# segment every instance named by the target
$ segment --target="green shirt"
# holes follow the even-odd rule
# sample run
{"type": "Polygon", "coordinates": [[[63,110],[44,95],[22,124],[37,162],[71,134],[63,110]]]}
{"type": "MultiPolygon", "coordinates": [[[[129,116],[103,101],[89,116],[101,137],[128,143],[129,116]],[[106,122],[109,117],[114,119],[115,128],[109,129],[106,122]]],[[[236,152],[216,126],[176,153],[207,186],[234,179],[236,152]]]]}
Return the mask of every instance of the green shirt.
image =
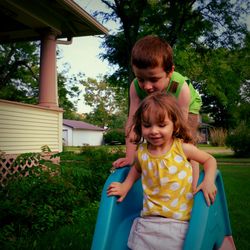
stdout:
{"type": "MultiPolygon", "coordinates": [[[[197,91],[196,91],[188,78],[183,76],[177,72],[173,72],[170,82],[166,91],[168,93],[170,93],[178,99],[181,89],[185,81],[186,81],[189,87],[190,91],[191,97],[189,105],[189,113],[198,114],[199,114],[200,109],[202,104],[202,101],[200,96],[197,91]]],[[[145,98],[148,95],[147,92],[140,88],[137,79],[134,79],[133,84],[134,82],[135,89],[138,96],[141,100],[145,98]]]]}

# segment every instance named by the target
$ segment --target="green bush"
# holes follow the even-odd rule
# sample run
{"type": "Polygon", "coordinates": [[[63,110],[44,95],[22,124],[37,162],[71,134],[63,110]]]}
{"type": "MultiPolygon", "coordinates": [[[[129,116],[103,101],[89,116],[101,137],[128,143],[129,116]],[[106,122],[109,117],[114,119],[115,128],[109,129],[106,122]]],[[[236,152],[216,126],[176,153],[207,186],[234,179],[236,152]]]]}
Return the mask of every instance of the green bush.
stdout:
{"type": "MultiPolygon", "coordinates": [[[[38,158],[38,166],[31,168],[27,177],[22,177],[18,174],[14,175],[7,183],[7,186],[0,186],[0,241],[1,249],[11,250],[14,249],[32,249],[36,250],[45,249],[71,249],[88,250],[90,249],[94,227],[102,189],[109,173],[113,161],[125,154],[120,148],[122,146],[112,147],[105,146],[99,147],[92,147],[86,146],[79,149],[80,153],[68,152],[61,153],[61,160],[60,165],[54,165],[49,162],[45,162],[38,158]],[[42,171],[40,163],[47,166],[47,171],[42,171]]],[[[31,157],[35,157],[31,154],[23,154],[18,159],[17,164],[21,164],[31,157]]]]}
{"type": "Polygon", "coordinates": [[[6,249],[9,249],[11,245],[15,246],[21,238],[32,237],[48,231],[52,231],[66,224],[72,224],[74,210],[79,206],[83,206],[90,201],[86,191],[85,190],[79,189],[60,175],[52,176],[49,175],[45,172],[41,172],[39,176],[31,175],[27,177],[21,177],[11,180],[6,187],[2,188],[0,192],[0,197],[1,201],[0,208],[1,212],[0,219],[1,230],[0,239],[1,245],[7,244],[6,249]],[[11,239],[8,241],[5,239],[11,239]]]}
{"type": "Polygon", "coordinates": [[[234,152],[236,156],[245,157],[249,157],[250,155],[250,128],[248,124],[244,121],[242,121],[238,126],[237,128],[231,131],[226,140],[226,145],[231,148],[234,152]]]}
{"type": "Polygon", "coordinates": [[[123,129],[112,129],[108,131],[104,136],[104,140],[105,144],[115,144],[119,143],[121,144],[125,144],[125,133],[123,129]]]}

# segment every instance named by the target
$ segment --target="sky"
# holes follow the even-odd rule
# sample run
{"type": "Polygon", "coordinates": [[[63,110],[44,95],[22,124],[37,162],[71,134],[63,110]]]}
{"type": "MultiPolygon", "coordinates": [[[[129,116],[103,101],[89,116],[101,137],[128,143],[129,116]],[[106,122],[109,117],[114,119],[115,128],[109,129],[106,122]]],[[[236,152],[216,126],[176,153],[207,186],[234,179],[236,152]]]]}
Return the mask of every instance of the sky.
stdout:
{"type": "MultiPolygon", "coordinates": [[[[72,44],[68,45],[58,45],[59,50],[60,48],[62,58],[57,61],[57,65],[59,69],[59,71],[63,69],[63,65],[66,63],[70,65],[69,73],[70,75],[77,74],[80,72],[85,74],[86,79],[87,77],[95,78],[100,75],[104,75],[112,70],[107,61],[101,60],[98,55],[102,52],[105,52],[100,47],[102,40],[101,36],[88,36],[84,37],[80,37],[74,38],[72,44]]],[[[104,4],[99,0],[75,0],[76,3],[80,5],[83,9],[93,16],[92,13],[97,10],[102,11],[108,11],[104,4]]],[[[77,110],[78,113],[88,113],[93,110],[88,106],[84,104],[84,99],[83,97],[84,89],[82,89],[83,92],[80,96],[80,100],[78,101],[77,110]]],[[[105,27],[111,32],[116,28],[116,23],[108,23],[103,25],[105,27]]]]}
{"type": "MultiPolygon", "coordinates": [[[[68,45],[58,45],[62,53],[62,58],[58,60],[57,64],[60,69],[64,63],[70,64],[70,73],[75,74],[80,73],[78,72],[84,73],[86,77],[91,77],[96,78],[99,74],[103,75],[113,69],[111,69],[107,61],[102,61],[97,55],[104,51],[100,47],[102,40],[100,36],[87,36],[83,37],[73,38],[72,44],[68,45]]],[[[75,0],[81,7],[91,15],[93,11],[98,10],[107,10],[104,4],[99,0],[75,0]]],[[[103,25],[110,30],[112,29],[111,25],[103,25]]]]}

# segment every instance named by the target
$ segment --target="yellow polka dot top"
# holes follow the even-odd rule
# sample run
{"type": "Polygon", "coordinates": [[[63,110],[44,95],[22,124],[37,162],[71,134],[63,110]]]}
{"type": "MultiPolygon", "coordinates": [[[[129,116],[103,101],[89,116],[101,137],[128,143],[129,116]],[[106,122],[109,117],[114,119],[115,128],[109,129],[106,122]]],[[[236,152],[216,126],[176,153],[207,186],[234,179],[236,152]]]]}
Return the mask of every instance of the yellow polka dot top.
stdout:
{"type": "Polygon", "coordinates": [[[190,215],[193,203],[192,186],[192,168],[183,151],[182,146],[182,141],[178,139],[175,139],[171,148],[166,154],[154,156],[147,149],[147,144],[141,144],[138,149],[138,160],[140,164],[142,172],[141,179],[142,177],[142,184],[144,192],[143,209],[141,212],[141,216],[161,216],[186,221],[190,219],[190,215]]]}

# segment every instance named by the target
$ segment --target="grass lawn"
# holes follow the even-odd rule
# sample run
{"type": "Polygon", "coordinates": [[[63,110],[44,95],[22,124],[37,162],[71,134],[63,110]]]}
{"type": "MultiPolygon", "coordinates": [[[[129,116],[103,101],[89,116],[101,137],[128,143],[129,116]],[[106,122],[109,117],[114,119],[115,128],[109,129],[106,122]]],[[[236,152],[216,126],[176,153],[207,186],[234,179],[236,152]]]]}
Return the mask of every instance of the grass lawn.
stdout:
{"type": "Polygon", "coordinates": [[[225,147],[214,147],[207,145],[199,145],[198,147],[203,150],[207,152],[212,154],[217,160],[218,168],[222,174],[227,200],[230,219],[234,241],[236,246],[237,250],[245,250],[250,249],[250,242],[249,238],[250,226],[250,216],[249,212],[250,206],[250,191],[249,187],[250,173],[250,158],[235,158],[232,151],[225,147]]]}
{"type": "Polygon", "coordinates": [[[250,242],[249,238],[250,226],[250,216],[249,212],[250,204],[250,191],[249,187],[250,173],[250,158],[238,159],[231,156],[219,155],[216,156],[218,163],[218,167],[222,174],[227,200],[233,236],[237,250],[245,250],[250,249],[250,242]]]}

